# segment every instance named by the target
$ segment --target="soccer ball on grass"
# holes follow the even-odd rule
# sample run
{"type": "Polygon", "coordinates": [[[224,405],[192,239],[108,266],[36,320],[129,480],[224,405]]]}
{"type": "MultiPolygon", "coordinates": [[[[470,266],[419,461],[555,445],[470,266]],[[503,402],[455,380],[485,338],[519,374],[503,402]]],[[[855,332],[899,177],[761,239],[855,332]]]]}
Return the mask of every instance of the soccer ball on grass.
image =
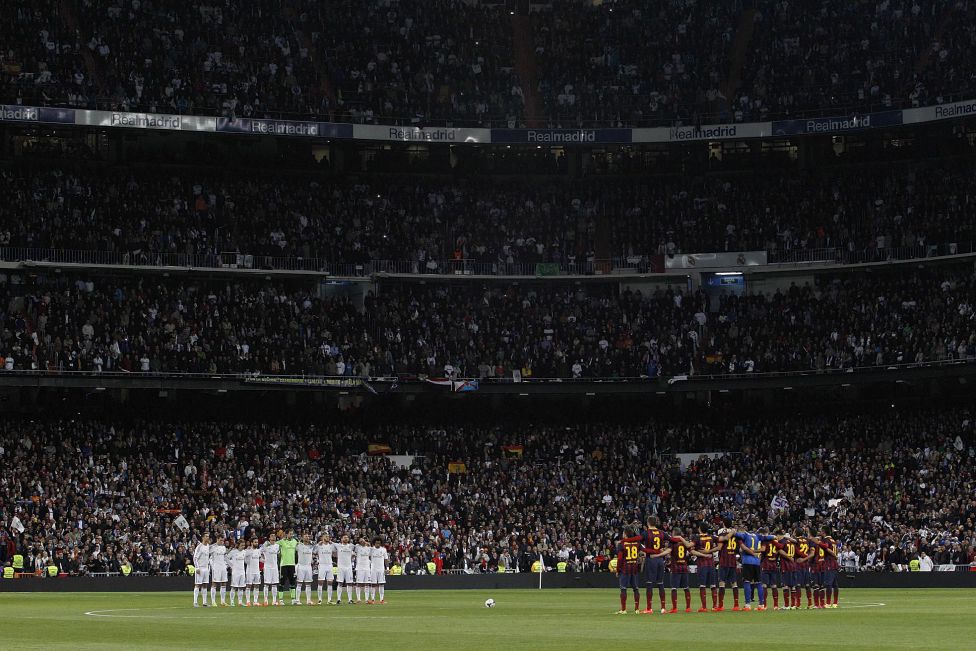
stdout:
{"type": "Polygon", "coordinates": [[[495,600],[490,598],[486,600],[484,604],[486,608],[491,608],[495,607],[495,600]]]}

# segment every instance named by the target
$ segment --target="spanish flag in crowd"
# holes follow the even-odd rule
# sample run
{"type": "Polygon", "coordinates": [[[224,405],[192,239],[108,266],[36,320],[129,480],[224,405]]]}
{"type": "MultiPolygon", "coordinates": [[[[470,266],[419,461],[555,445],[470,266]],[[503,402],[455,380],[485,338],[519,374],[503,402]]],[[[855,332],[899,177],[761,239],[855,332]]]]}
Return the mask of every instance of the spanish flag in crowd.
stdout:
{"type": "Polygon", "coordinates": [[[367,453],[372,456],[392,454],[392,448],[388,445],[384,443],[369,443],[367,453]]]}
{"type": "Polygon", "coordinates": [[[514,459],[523,457],[524,446],[520,445],[507,445],[502,447],[505,458],[514,459]]]}
{"type": "Polygon", "coordinates": [[[459,461],[450,461],[447,466],[449,474],[466,474],[467,472],[466,463],[459,461]]]}

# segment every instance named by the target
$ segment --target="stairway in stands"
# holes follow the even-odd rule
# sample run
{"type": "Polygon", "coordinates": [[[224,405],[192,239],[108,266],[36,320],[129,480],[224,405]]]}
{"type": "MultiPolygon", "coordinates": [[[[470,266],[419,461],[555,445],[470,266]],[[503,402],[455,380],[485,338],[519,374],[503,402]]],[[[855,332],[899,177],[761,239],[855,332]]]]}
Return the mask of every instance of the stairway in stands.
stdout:
{"type": "Polygon", "coordinates": [[[612,230],[611,220],[601,206],[598,210],[596,220],[594,235],[594,250],[596,261],[595,271],[598,273],[609,274],[613,266],[611,260],[614,255],[611,230],[612,230]]]}
{"type": "MultiPolygon", "coordinates": [[[[82,44],[80,51],[85,67],[95,89],[100,97],[104,97],[110,95],[110,90],[106,88],[91,50],[87,47],[86,40],[91,34],[84,34],[79,30],[77,17],[69,0],[61,0],[59,4],[59,12],[63,26],[74,35],[82,44]]],[[[97,108],[109,108],[100,106],[97,108]]]]}
{"type": "MultiPolygon", "coordinates": [[[[942,15],[939,18],[935,29],[927,45],[919,54],[914,66],[914,76],[916,77],[925,71],[932,61],[935,54],[931,44],[935,42],[942,42],[943,37],[947,29],[956,16],[958,5],[952,4],[944,8],[942,15]]],[[[906,95],[912,90],[915,84],[914,79],[908,79],[904,90],[906,95]]]]}
{"type": "Polygon", "coordinates": [[[755,27],[755,20],[756,10],[750,1],[740,14],[730,53],[730,68],[722,92],[726,99],[730,114],[734,111],[735,95],[741,83],[743,69],[745,64],[755,27]]]}
{"type": "Polygon", "coordinates": [[[337,97],[329,75],[327,67],[322,59],[321,53],[316,49],[306,23],[301,20],[301,15],[293,0],[285,4],[285,13],[300,46],[308,51],[310,60],[319,82],[318,89],[318,97],[326,97],[329,101],[329,105],[334,111],[337,106],[337,97]]]}
{"type": "Polygon", "coordinates": [[[538,91],[538,67],[535,55],[535,45],[530,16],[517,14],[511,16],[514,61],[515,71],[519,78],[523,94],[523,120],[528,128],[537,128],[545,126],[543,106],[538,91]]]}

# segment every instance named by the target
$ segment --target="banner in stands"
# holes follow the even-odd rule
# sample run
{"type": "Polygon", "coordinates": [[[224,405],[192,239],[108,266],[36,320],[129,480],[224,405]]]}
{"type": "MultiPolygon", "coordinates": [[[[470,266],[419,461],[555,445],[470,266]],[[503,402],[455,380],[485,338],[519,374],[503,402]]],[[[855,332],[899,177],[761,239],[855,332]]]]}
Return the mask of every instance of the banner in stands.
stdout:
{"type": "Polygon", "coordinates": [[[779,136],[788,135],[798,135],[847,132],[875,128],[898,126],[902,124],[902,111],[897,110],[876,113],[854,114],[842,116],[774,121],[772,125],[773,135],[779,136]]]}
{"type": "Polygon", "coordinates": [[[671,269],[688,269],[721,267],[726,268],[735,267],[758,266],[767,264],[767,251],[750,251],[747,252],[705,253],[695,254],[680,254],[665,257],[665,267],[671,269]]]}
{"type": "Polygon", "coordinates": [[[336,377],[299,377],[277,376],[257,376],[244,378],[244,384],[299,387],[320,387],[340,389],[350,389],[361,388],[364,384],[364,379],[357,377],[346,378],[336,377]]]}
{"type": "Polygon", "coordinates": [[[76,114],[75,124],[93,126],[143,129],[152,130],[179,131],[205,131],[214,132],[216,128],[216,117],[129,112],[117,112],[86,110],[78,110],[76,114]]]}
{"type": "Polygon", "coordinates": [[[976,100],[965,101],[920,108],[908,109],[903,111],[903,124],[910,124],[971,116],[976,115],[976,100]]]}
{"type": "Polygon", "coordinates": [[[491,143],[496,144],[507,144],[566,145],[582,145],[603,143],[614,144],[631,143],[633,130],[626,128],[606,128],[602,129],[491,129],[491,143]]]}
{"type": "Polygon", "coordinates": [[[76,117],[74,109],[53,108],[45,107],[32,107],[16,105],[0,105],[0,121],[75,124],[76,117]]]}
{"type": "Polygon", "coordinates": [[[445,143],[449,144],[460,143],[491,143],[492,129],[468,128],[433,127],[407,127],[355,124],[353,128],[353,135],[354,139],[428,143],[445,143]]]}
{"type": "Polygon", "coordinates": [[[243,133],[278,136],[317,137],[395,142],[466,144],[535,144],[540,146],[686,142],[840,133],[976,116],[976,99],[925,107],[829,117],[729,124],[647,128],[545,129],[509,129],[391,126],[252,118],[221,118],[202,116],[7,105],[0,105],[0,122],[26,123],[51,123],[150,130],[243,133]]]}
{"type": "Polygon", "coordinates": [[[218,118],[216,122],[216,132],[241,133],[261,135],[317,137],[348,139],[353,137],[353,125],[342,123],[317,122],[247,118],[218,118]]]}
{"type": "Polygon", "coordinates": [[[743,123],[727,125],[712,125],[650,128],[643,128],[633,129],[633,142],[638,143],[671,142],[685,142],[705,140],[720,140],[768,137],[772,135],[772,122],[760,122],[758,123],[743,123]]]}

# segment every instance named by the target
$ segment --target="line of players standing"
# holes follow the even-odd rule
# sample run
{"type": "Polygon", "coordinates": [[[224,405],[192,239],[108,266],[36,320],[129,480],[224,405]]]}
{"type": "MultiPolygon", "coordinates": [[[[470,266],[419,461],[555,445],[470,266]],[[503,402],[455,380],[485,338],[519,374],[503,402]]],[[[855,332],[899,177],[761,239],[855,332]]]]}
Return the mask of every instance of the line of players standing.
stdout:
{"type": "Polygon", "coordinates": [[[677,613],[677,590],[684,589],[686,612],[692,612],[689,580],[691,559],[695,560],[700,593],[701,606],[697,612],[708,612],[707,593],[710,589],[713,612],[723,612],[726,589],[732,588],[734,602],[733,611],[752,610],[753,592],[758,595],[757,611],[767,610],[767,596],[772,593],[774,610],[801,609],[801,588],[806,590],[807,608],[837,608],[839,592],[837,580],[839,544],[823,529],[816,537],[808,530],[800,530],[787,534],[771,535],[767,529],[754,533],[735,531],[729,518],[724,520],[724,527],[715,535],[709,534],[704,521],[698,525],[698,534],[686,539],[677,527],[668,534],[661,529],[657,517],[651,516],[642,534],[639,523],[625,529],[616,549],[616,570],[620,585],[620,614],[626,614],[627,588],[633,589],[635,613],[653,614],[653,587],[658,587],[662,613],[677,613]],[[646,608],[640,611],[640,584],[643,576],[646,587],[646,608]],[[740,608],[738,588],[740,577],[738,569],[740,565],[745,604],[740,608]],[[671,587],[671,609],[667,608],[665,600],[665,582],[671,587]],[[782,588],[783,606],[779,604],[779,588],[782,588]]]}
{"type": "Polygon", "coordinates": [[[343,535],[340,542],[332,542],[329,534],[322,534],[318,542],[314,544],[307,533],[297,542],[293,531],[279,542],[273,532],[262,545],[256,537],[247,544],[242,538],[235,543],[231,538],[211,544],[209,533],[204,533],[193,554],[194,572],[194,607],[199,607],[198,599],[202,594],[202,606],[217,605],[217,594],[219,589],[220,606],[234,606],[236,595],[237,605],[248,606],[284,605],[284,600],[279,598],[279,583],[285,591],[297,587],[292,596],[291,605],[301,605],[301,593],[304,587],[306,605],[312,605],[311,585],[317,580],[317,604],[323,604],[323,590],[327,591],[326,604],[341,605],[343,589],[347,592],[347,604],[357,603],[385,604],[386,571],[390,553],[377,537],[371,547],[365,538],[360,538],[357,545],[352,544],[348,535],[343,535]],[[227,601],[228,571],[230,578],[230,595],[227,601]],[[336,601],[332,602],[334,583],[336,587],[336,601]]]}

